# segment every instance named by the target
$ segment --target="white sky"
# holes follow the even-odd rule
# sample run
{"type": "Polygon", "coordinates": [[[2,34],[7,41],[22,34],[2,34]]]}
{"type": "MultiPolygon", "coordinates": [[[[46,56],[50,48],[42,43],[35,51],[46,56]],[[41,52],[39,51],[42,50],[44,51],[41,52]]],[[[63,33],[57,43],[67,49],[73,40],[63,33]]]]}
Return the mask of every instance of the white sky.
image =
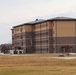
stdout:
{"type": "Polygon", "coordinates": [[[31,21],[36,19],[36,18],[40,19],[44,19],[60,16],[68,17],[72,17],[76,18],[76,0],[0,0],[0,35],[1,33],[0,40],[0,44],[5,43],[10,43],[11,41],[11,30],[10,30],[12,27],[13,26],[24,23],[25,22],[31,21]]]}

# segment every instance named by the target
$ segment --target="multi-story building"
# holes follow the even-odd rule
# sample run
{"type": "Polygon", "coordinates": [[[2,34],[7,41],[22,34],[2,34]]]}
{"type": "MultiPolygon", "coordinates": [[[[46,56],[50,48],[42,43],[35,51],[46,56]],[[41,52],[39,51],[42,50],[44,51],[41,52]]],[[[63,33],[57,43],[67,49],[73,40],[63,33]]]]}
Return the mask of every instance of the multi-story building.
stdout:
{"type": "Polygon", "coordinates": [[[40,20],[36,19],[36,21],[34,21],[26,23],[19,25],[13,27],[12,32],[12,41],[13,49],[20,48],[22,48],[24,51],[24,53],[47,53],[62,52],[68,52],[68,51],[72,52],[76,52],[76,19],[72,18],[62,17],[58,17],[54,18],[46,20],[40,20]]]}

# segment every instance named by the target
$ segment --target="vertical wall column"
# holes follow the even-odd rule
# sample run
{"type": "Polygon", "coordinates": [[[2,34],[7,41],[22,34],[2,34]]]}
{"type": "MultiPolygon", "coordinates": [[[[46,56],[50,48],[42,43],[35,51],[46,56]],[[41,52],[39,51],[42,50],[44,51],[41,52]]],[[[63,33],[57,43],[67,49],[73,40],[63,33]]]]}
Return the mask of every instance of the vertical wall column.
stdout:
{"type": "Polygon", "coordinates": [[[25,52],[28,53],[33,53],[34,52],[33,49],[33,30],[32,25],[26,25],[25,28],[25,52]]]}
{"type": "Polygon", "coordinates": [[[56,51],[55,51],[57,54],[57,20],[55,25],[56,33],[56,38],[55,36],[56,42],[56,51]]]}
{"type": "Polygon", "coordinates": [[[75,53],[76,51],[76,20],[75,22],[75,53]]]}
{"type": "MultiPolygon", "coordinates": [[[[45,39],[49,40],[49,29],[47,29],[48,25],[47,20],[46,22],[46,33],[48,30],[48,36],[46,35],[47,38],[45,39]]],[[[47,53],[49,53],[49,42],[48,40],[47,49],[47,53]]]]}
{"type": "Polygon", "coordinates": [[[48,30],[47,28],[48,32],[48,37],[47,35],[48,41],[48,51],[49,53],[53,53],[53,22],[47,22],[48,24],[48,30]]]}
{"type": "Polygon", "coordinates": [[[40,44],[39,48],[40,46],[40,50],[39,50],[41,54],[42,52],[42,46],[41,35],[41,22],[40,25],[40,42],[39,42],[40,44]]]}

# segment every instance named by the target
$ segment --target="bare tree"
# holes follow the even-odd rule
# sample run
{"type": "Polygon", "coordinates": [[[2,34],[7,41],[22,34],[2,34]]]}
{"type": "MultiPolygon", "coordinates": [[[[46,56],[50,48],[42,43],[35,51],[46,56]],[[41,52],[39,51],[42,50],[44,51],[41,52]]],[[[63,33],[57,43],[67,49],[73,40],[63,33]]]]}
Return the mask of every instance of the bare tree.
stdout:
{"type": "Polygon", "coordinates": [[[1,44],[0,47],[1,52],[4,53],[9,53],[9,50],[13,49],[12,48],[12,44],[1,44]]]}

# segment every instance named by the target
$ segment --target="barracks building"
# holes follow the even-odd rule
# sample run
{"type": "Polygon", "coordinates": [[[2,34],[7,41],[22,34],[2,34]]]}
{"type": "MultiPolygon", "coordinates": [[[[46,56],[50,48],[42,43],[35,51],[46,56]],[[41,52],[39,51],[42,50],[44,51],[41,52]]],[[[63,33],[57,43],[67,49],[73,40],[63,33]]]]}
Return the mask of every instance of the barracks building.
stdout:
{"type": "Polygon", "coordinates": [[[56,17],[54,18],[53,18],[45,20],[39,19],[40,20],[36,19],[35,21],[30,22],[15,26],[12,29],[12,47],[14,50],[18,49],[22,49],[23,51],[23,53],[58,53],[63,52],[65,53],[69,51],[70,52],[76,52],[76,20],[75,18],[61,17],[56,17]]]}

